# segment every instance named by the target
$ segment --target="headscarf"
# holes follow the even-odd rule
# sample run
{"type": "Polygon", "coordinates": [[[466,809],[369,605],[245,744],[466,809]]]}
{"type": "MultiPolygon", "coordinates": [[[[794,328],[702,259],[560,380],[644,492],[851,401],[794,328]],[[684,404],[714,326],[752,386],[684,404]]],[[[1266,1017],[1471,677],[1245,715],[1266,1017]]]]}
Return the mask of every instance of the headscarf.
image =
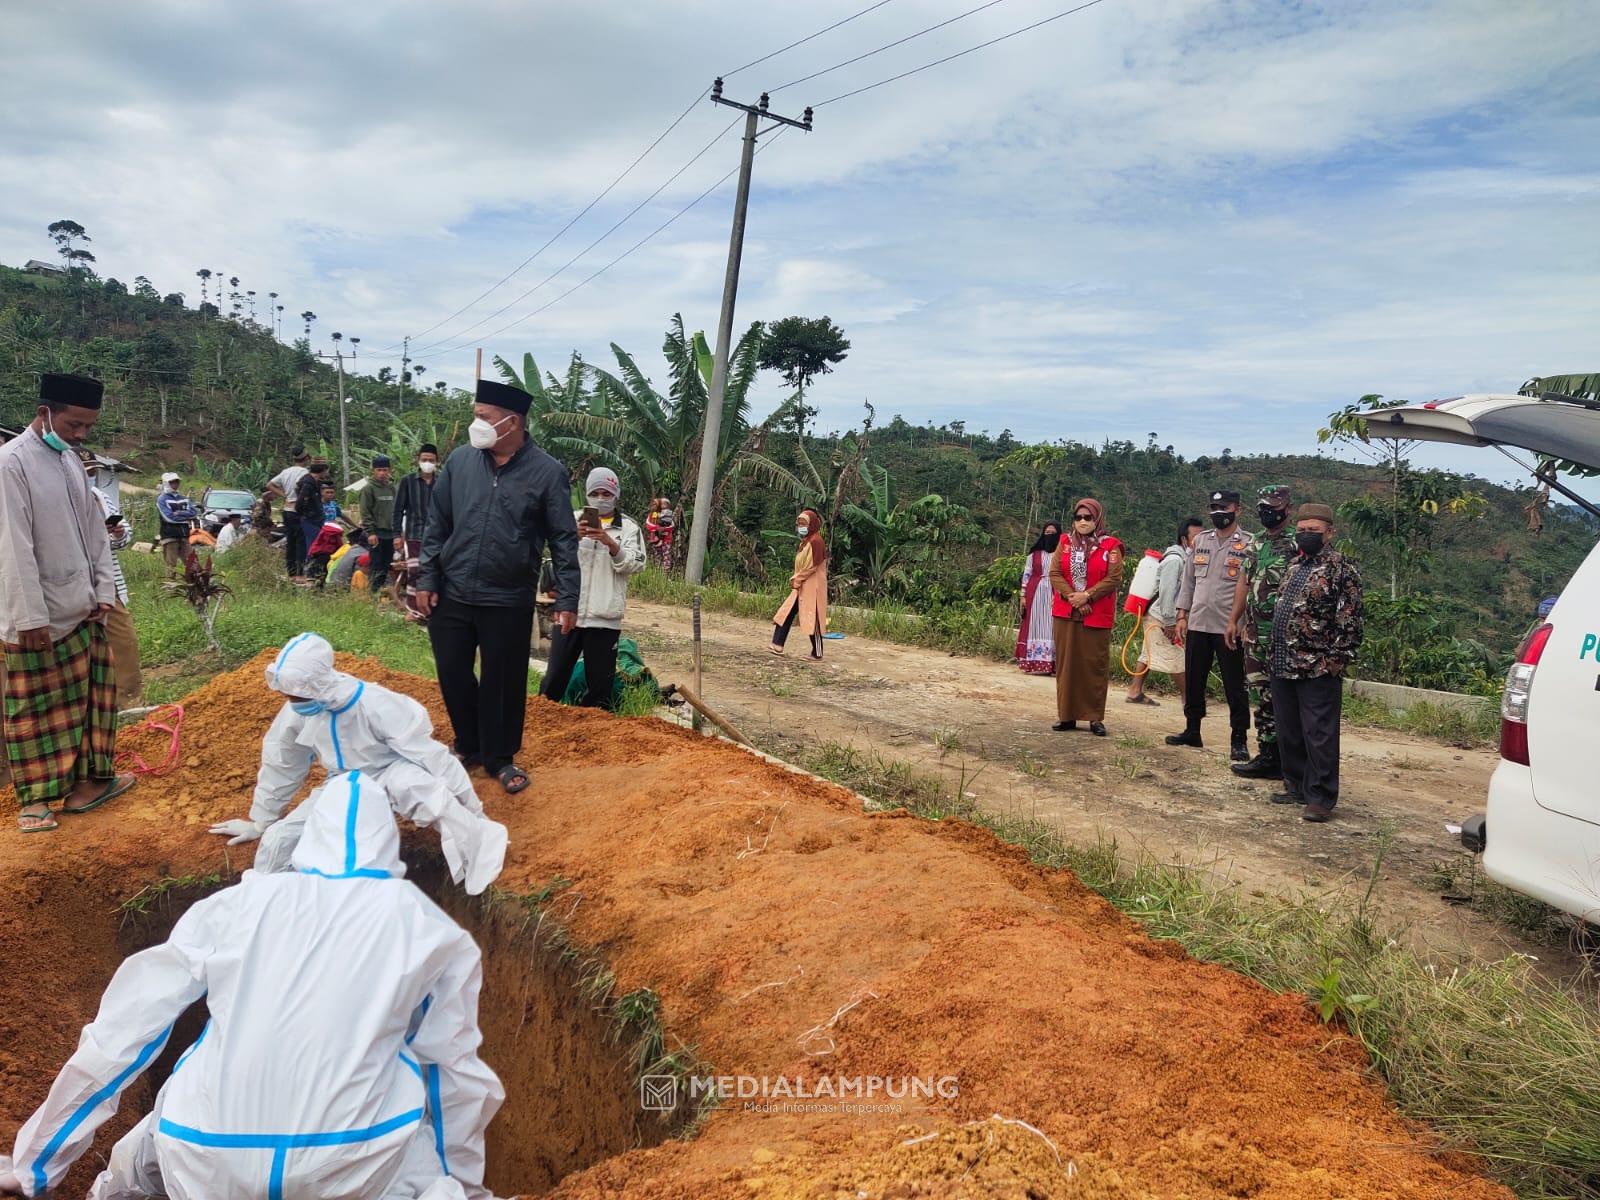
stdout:
{"type": "Polygon", "coordinates": [[[1089,536],[1085,537],[1077,532],[1075,524],[1069,521],[1066,527],[1070,532],[1068,537],[1075,548],[1089,549],[1096,545],[1104,534],[1105,528],[1104,509],[1100,502],[1092,498],[1085,497],[1078,500],[1073,504],[1071,511],[1074,517],[1079,509],[1086,508],[1094,515],[1095,523],[1093,531],[1089,536]]]}
{"type": "Polygon", "coordinates": [[[1061,537],[1061,523],[1053,520],[1045,523],[1036,542],[1029,548],[1029,553],[1040,552],[1051,554],[1055,552],[1058,547],[1061,537]],[[1049,531],[1052,526],[1055,530],[1054,534],[1049,531]]]}
{"type": "Polygon", "coordinates": [[[821,536],[822,522],[819,514],[809,508],[802,511],[801,516],[806,522],[808,533],[802,545],[810,546],[813,564],[819,566],[827,562],[828,552],[821,536]]]}

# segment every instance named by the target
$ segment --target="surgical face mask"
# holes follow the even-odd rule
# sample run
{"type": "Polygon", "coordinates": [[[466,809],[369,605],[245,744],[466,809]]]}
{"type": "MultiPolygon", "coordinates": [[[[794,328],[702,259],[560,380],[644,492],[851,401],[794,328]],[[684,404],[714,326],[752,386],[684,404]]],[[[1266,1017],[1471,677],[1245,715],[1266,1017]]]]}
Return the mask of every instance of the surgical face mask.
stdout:
{"type": "Polygon", "coordinates": [[[1287,510],[1278,509],[1264,504],[1258,507],[1258,516],[1263,526],[1268,529],[1274,529],[1281,525],[1287,517],[1287,510]]]}
{"type": "Polygon", "coordinates": [[[424,461],[419,463],[418,468],[420,473],[425,476],[434,474],[437,469],[437,463],[430,461],[424,461]]]}
{"type": "Polygon", "coordinates": [[[796,530],[796,535],[800,538],[806,538],[809,534],[809,529],[807,525],[797,523],[796,530]]]}
{"type": "Polygon", "coordinates": [[[326,711],[326,705],[318,701],[309,700],[290,703],[293,711],[302,716],[313,716],[326,711]]]}
{"type": "Polygon", "coordinates": [[[493,447],[500,438],[500,427],[515,418],[515,414],[493,424],[482,418],[474,418],[468,428],[469,443],[476,449],[487,450],[493,447]]]}
{"type": "Polygon", "coordinates": [[[1296,534],[1295,539],[1297,546],[1302,553],[1308,556],[1313,556],[1321,552],[1325,547],[1324,535],[1316,531],[1301,531],[1296,534]]]}
{"type": "Polygon", "coordinates": [[[615,497],[605,493],[590,493],[587,497],[588,503],[592,506],[603,516],[610,516],[615,510],[617,501],[615,497]]]}
{"type": "Polygon", "coordinates": [[[47,410],[45,417],[47,424],[47,431],[42,435],[42,439],[47,446],[59,453],[63,453],[69,450],[69,445],[54,432],[51,414],[47,410]]]}
{"type": "Polygon", "coordinates": [[[1226,529],[1234,523],[1235,514],[1229,511],[1211,511],[1210,518],[1213,526],[1219,530],[1226,529]]]}

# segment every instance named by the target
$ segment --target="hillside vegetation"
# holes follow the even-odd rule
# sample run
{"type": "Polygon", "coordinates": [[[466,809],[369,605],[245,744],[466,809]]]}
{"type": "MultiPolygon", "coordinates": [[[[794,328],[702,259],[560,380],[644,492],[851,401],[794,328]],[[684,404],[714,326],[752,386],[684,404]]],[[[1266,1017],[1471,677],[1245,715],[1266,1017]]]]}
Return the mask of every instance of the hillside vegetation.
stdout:
{"type": "MultiPolygon", "coordinates": [[[[827,520],[842,598],[858,603],[896,603],[934,616],[958,607],[967,628],[1008,622],[1024,551],[1043,518],[1064,518],[1076,497],[1093,494],[1106,505],[1110,526],[1134,551],[1167,546],[1180,516],[1203,513],[1209,490],[1229,486],[1245,494],[1246,524],[1253,527],[1253,493],[1266,483],[1287,483],[1298,498],[1325,500],[1350,515],[1402,505],[1405,522],[1393,539],[1350,519],[1341,531],[1367,571],[1373,618],[1360,672],[1367,677],[1491,693],[1539,598],[1557,593],[1597,539],[1596,524],[1571,506],[1552,505],[1540,536],[1528,534],[1523,510],[1535,494],[1438,472],[1394,472],[1327,454],[1240,456],[1223,447],[1190,460],[1150,432],[1138,440],[1024,446],[1007,431],[971,433],[963,423],[916,426],[897,416],[879,424],[869,405],[857,429],[826,437],[812,432],[805,390],[829,365],[774,351],[775,337],[759,322],[741,340],[730,375],[729,418],[721,444],[710,567],[720,577],[762,586],[782,582],[794,547],[792,514],[798,504],[816,507],[827,520]],[[750,412],[749,385],[761,369],[775,369],[797,387],[791,399],[766,416],[750,412]],[[1417,495],[1445,498],[1434,513],[1417,495]]],[[[40,371],[82,371],[109,383],[100,444],[148,474],[178,464],[203,477],[259,489],[299,441],[338,461],[338,377],[331,360],[313,353],[314,343],[344,350],[346,409],[354,472],[376,448],[407,459],[423,439],[448,452],[468,420],[467,394],[424,382],[426,366],[412,363],[402,387],[391,366],[369,371],[357,345],[315,328],[315,314],[285,317],[264,301],[258,319],[238,289],[198,307],[137,277],[131,286],[79,269],[64,277],[43,277],[0,266],[0,424],[16,427],[30,419],[40,371]]],[[[674,320],[663,343],[669,377],[659,388],[622,347],[604,367],[573,356],[559,377],[532,362],[497,364],[498,375],[536,395],[530,422],[537,438],[577,473],[603,461],[623,474],[628,508],[640,511],[644,495],[664,494],[692,507],[692,477],[710,362],[704,339],[674,320]]],[[[849,344],[829,326],[828,362],[840,362],[849,344]]]]}

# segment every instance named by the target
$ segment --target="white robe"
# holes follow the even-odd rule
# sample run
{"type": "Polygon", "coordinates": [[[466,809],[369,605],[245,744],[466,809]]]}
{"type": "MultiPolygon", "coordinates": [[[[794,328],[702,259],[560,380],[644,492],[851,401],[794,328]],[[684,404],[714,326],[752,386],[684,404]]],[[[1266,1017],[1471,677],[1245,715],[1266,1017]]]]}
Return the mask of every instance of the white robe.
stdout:
{"type": "Polygon", "coordinates": [[[12,1163],[0,1158],[0,1181],[33,1196],[56,1186],[116,1108],[121,1093],[160,1052],[183,1010],[204,996],[212,1018],[161,1089],[154,1112],[118,1142],[90,1197],[170,1196],[173,1200],[402,1200],[484,1196],[485,1132],[505,1094],[495,1074],[479,1057],[480,952],[470,936],[404,878],[394,817],[380,787],[356,773],[333,778],[303,806],[309,810],[291,874],[244,873],[239,883],[191,906],[166,942],[128,958],[116,972],[91,1023],[42,1104],[18,1132],[12,1163]]]}

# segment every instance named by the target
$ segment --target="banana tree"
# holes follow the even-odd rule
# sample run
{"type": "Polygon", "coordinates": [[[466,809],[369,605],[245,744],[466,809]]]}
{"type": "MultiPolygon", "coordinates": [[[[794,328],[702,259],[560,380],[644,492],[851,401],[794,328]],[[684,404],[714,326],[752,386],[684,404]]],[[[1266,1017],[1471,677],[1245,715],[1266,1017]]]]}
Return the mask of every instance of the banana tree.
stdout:
{"type": "Polygon", "coordinates": [[[575,351],[570,358],[565,377],[560,379],[550,372],[541,373],[532,354],[524,353],[521,374],[501,356],[495,356],[494,365],[504,382],[529,394],[531,401],[526,423],[531,437],[542,447],[575,468],[575,474],[585,473],[592,464],[600,462],[620,471],[624,461],[615,447],[569,431],[558,419],[575,413],[603,418],[609,413],[606,398],[588,390],[585,385],[590,368],[575,351]]]}
{"type": "Polygon", "coordinates": [[[958,544],[987,542],[987,536],[972,522],[970,510],[931,492],[906,505],[898,499],[890,471],[880,465],[864,462],[860,473],[868,488],[863,504],[849,503],[842,508],[843,560],[846,570],[853,572],[869,595],[877,597],[908,583],[910,566],[929,560],[937,551],[958,544]]]}

